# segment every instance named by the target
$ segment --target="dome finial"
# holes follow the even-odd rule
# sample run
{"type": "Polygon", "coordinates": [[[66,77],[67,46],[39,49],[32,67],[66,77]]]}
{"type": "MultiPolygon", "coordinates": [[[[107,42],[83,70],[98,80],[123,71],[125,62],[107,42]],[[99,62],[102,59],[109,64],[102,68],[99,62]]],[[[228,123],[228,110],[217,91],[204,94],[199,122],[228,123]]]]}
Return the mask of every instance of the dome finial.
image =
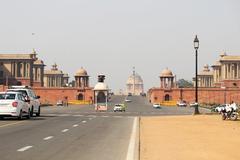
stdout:
{"type": "Polygon", "coordinates": [[[56,62],[52,65],[52,70],[58,70],[56,62]]]}

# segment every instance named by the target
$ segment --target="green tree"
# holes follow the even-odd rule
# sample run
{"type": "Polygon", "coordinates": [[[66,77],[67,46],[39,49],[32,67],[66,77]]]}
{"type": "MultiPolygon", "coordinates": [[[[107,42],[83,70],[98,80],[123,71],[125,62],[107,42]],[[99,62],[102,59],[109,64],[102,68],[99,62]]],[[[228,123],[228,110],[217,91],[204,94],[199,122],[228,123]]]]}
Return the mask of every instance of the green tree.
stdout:
{"type": "Polygon", "coordinates": [[[189,88],[193,87],[193,83],[190,81],[183,79],[179,79],[177,82],[178,87],[181,88],[189,88]]]}

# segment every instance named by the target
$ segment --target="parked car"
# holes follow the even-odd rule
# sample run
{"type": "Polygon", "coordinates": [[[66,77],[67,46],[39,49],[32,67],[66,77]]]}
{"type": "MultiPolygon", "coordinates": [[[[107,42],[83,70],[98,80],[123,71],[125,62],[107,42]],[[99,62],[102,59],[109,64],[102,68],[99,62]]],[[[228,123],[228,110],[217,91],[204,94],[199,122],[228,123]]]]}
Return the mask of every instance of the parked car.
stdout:
{"type": "Polygon", "coordinates": [[[128,96],[132,96],[132,93],[128,93],[128,96]]]}
{"type": "Polygon", "coordinates": [[[13,92],[11,91],[23,93],[21,94],[26,98],[24,99],[30,100],[29,105],[31,112],[31,116],[33,116],[33,114],[36,114],[36,116],[40,116],[40,102],[39,100],[40,96],[36,96],[34,92],[31,88],[32,87],[26,86],[12,86],[11,88],[6,91],[9,92],[13,92]]]}
{"type": "Polygon", "coordinates": [[[58,100],[56,104],[58,106],[63,106],[63,101],[62,100],[58,100]]]}
{"type": "Polygon", "coordinates": [[[187,105],[186,101],[179,101],[178,103],[177,101],[177,106],[180,107],[186,107],[187,105]]]}
{"type": "Polygon", "coordinates": [[[125,112],[126,111],[126,107],[125,104],[115,104],[114,108],[114,112],[120,111],[121,112],[125,112]]]}
{"type": "Polygon", "coordinates": [[[161,108],[160,104],[156,103],[154,105],[153,103],[153,108],[160,109],[161,108]]]}
{"type": "Polygon", "coordinates": [[[193,102],[189,104],[191,108],[192,107],[194,107],[199,104],[195,102],[193,102]]]}
{"type": "Polygon", "coordinates": [[[0,92],[0,117],[17,117],[18,119],[22,119],[24,115],[25,116],[26,116],[28,120],[31,117],[30,112],[31,114],[29,106],[27,102],[29,102],[29,100],[27,100],[23,97],[22,93],[18,92],[0,92]]]}

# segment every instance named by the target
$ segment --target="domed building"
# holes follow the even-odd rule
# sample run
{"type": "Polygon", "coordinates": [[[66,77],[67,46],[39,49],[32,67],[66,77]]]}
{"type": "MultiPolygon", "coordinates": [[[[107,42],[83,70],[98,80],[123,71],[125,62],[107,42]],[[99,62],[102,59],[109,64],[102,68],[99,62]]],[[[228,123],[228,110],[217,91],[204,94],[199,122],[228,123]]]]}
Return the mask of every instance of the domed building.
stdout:
{"type": "Polygon", "coordinates": [[[44,73],[44,87],[60,87],[64,86],[63,83],[63,75],[64,75],[63,71],[59,70],[56,63],[53,65],[52,66],[51,70],[45,70],[44,73]]]}
{"type": "Polygon", "coordinates": [[[133,74],[129,76],[128,80],[127,78],[126,87],[127,87],[126,89],[126,93],[129,94],[136,95],[140,95],[144,93],[144,86],[143,81],[140,75],[136,73],[135,72],[134,70],[133,73],[133,74]]]}
{"type": "Polygon", "coordinates": [[[176,83],[174,81],[174,76],[172,72],[172,71],[167,68],[163,70],[160,75],[160,88],[163,88],[168,89],[176,87],[176,83]]]}
{"type": "Polygon", "coordinates": [[[76,87],[84,88],[89,87],[89,77],[86,70],[82,67],[76,72],[75,77],[75,83],[76,87]]]}

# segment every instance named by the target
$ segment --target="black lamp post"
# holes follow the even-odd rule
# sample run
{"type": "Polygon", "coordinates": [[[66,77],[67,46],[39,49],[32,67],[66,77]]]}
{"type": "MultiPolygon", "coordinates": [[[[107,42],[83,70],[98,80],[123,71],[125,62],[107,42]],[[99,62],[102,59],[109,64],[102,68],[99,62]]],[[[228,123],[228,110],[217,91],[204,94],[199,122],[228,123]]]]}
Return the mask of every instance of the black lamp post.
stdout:
{"type": "Polygon", "coordinates": [[[195,107],[194,114],[199,114],[198,103],[198,55],[199,41],[197,37],[197,34],[194,40],[194,46],[196,54],[196,66],[195,70],[196,68],[195,77],[195,107]]]}

